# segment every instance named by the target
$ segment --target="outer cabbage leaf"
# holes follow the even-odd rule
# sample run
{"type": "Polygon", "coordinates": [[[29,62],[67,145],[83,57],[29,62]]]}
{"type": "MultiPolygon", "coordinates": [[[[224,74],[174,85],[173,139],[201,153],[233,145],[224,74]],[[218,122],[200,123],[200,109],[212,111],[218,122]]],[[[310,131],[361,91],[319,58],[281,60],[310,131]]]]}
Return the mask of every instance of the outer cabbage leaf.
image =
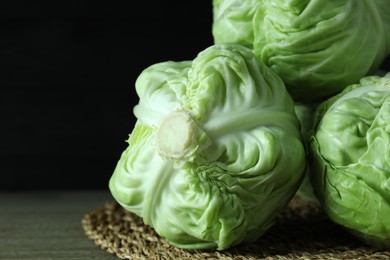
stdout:
{"type": "Polygon", "coordinates": [[[146,68],[136,81],[136,89],[140,99],[134,110],[137,121],[128,141],[129,145],[123,153],[109,182],[111,192],[116,200],[126,209],[142,217],[145,223],[151,226],[172,244],[182,248],[215,248],[222,250],[244,241],[255,241],[273,224],[275,216],[285,207],[300,185],[305,167],[305,155],[299,132],[299,124],[294,112],[294,105],[281,79],[271,70],[259,62],[251,50],[240,45],[222,44],[211,46],[200,53],[193,61],[179,62],[162,62],[146,68]]]}
{"type": "Polygon", "coordinates": [[[355,235],[367,243],[377,246],[390,247],[390,109],[390,73],[384,77],[372,76],[363,78],[360,83],[349,86],[339,94],[322,103],[318,108],[315,115],[315,125],[310,142],[311,150],[311,174],[314,190],[330,219],[343,226],[355,235]]]}
{"type": "MultiPolygon", "coordinates": [[[[308,142],[309,134],[312,130],[313,118],[314,112],[317,104],[313,103],[304,103],[296,102],[295,105],[295,112],[300,123],[300,128],[304,146],[306,151],[306,157],[310,156],[309,155],[309,147],[308,142]]],[[[305,171],[305,175],[302,183],[297,192],[298,196],[303,199],[315,203],[319,203],[314,193],[310,178],[310,167],[306,167],[305,171]]]]}
{"type": "Polygon", "coordinates": [[[358,82],[360,78],[375,71],[390,52],[390,6],[388,0],[362,0],[358,1],[340,0],[253,0],[246,1],[237,0],[213,0],[214,15],[213,22],[213,34],[215,43],[238,43],[253,49],[261,61],[273,69],[283,80],[295,100],[322,100],[341,91],[343,87],[358,82]]]}

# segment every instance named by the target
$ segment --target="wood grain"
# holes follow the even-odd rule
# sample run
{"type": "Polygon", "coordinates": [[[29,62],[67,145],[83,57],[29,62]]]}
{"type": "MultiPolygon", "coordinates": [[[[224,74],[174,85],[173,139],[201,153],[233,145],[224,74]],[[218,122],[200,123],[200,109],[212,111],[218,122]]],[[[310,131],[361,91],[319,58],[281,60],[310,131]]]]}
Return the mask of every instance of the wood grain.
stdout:
{"type": "Polygon", "coordinates": [[[0,192],[0,259],[4,260],[13,259],[37,259],[41,260],[52,259],[103,259],[117,259],[116,257],[102,250],[86,237],[81,226],[81,220],[84,214],[113,200],[108,191],[35,191],[33,192],[0,192]]]}

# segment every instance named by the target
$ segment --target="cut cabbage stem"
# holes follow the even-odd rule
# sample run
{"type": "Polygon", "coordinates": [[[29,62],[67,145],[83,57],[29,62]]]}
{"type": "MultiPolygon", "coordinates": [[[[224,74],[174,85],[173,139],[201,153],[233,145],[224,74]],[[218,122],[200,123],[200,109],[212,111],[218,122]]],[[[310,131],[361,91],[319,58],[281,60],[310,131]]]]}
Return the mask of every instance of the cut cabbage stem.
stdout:
{"type": "Polygon", "coordinates": [[[177,159],[185,157],[189,155],[198,147],[197,140],[197,133],[198,127],[188,112],[179,110],[171,113],[166,117],[162,121],[158,127],[157,132],[156,140],[159,153],[162,156],[169,159],[177,159]]]}

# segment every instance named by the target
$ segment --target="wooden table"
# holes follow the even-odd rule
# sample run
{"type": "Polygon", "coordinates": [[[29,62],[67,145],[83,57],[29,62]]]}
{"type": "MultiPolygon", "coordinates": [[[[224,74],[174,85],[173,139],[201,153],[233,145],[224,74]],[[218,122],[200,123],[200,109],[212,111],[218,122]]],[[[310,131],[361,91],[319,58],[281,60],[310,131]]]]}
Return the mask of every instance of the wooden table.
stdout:
{"type": "Polygon", "coordinates": [[[108,259],[112,260],[117,258],[101,249],[90,240],[86,236],[81,226],[81,220],[85,214],[97,207],[101,207],[107,202],[112,202],[113,199],[108,191],[36,191],[14,192],[0,192],[0,260],[17,259],[37,259],[41,260],[52,259],[84,259],[108,259]]]}

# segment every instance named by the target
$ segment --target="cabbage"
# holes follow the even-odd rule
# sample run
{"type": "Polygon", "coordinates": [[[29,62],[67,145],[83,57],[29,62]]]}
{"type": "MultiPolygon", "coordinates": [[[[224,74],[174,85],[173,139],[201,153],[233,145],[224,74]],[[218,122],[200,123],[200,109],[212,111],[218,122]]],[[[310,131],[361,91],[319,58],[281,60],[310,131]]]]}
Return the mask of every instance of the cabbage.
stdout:
{"type": "Polygon", "coordinates": [[[215,43],[236,43],[253,49],[262,62],[269,66],[281,77],[289,91],[295,100],[322,100],[341,91],[345,86],[358,82],[360,78],[374,72],[390,52],[390,5],[388,0],[273,0],[213,0],[213,19],[212,32],[215,43]]]}
{"type": "Polygon", "coordinates": [[[144,223],[153,227],[158,234],[177,247],[192,249],[214,248],[222,250],[242,242],[256,240],[273,224],[275,217],[287,204],[296,192],[302,180],[306,162],[304,148],[300,139],[299,124],[294,112],[294,104],[282,81],[274,72],[258,61],[252,50],[239,45],[229,44],[212,45],[204,50],[192,61],[170,61],[154,64],[144,70],[137,79],[136,86],[139,102],[134,109],[137,121],[128,140],[128,146],[121,156],[109,182],[109,188],[114,198],[126,209],[143,218],[144,223]]]}
{"type": "MultiPolygon", "coordinates": [[[[300,123],[300,128],[304,146],[306,151],[306,158],[309,154],[309,149],[307,139],[310,132],[312,128],[313,119],[313,115],[317,104],[311,103],[305,103],[295,102],[295,112],[300,123]]],[[[310,179],[310,168],[306,167],[305,171],[305,175],[302,183],[298,190],[296,195],[302,199],[306,201],[314,202],[315,203],[319,203],[313,191],[312,185],[310,179]]]]}
{"type": "Polygon", "coordinates": [[[360,82],[349,86],[345,90],[324,102],[318,107],[314,117],[314,126],[310,140],[311,155],[310,163],[311,177],[314,191],[330,219],[344,227],[357,237],[369,244],[381,247],[390,247],[390,72],[383,77],[379,76],[369,76],[362,78],[360,82]]]}

